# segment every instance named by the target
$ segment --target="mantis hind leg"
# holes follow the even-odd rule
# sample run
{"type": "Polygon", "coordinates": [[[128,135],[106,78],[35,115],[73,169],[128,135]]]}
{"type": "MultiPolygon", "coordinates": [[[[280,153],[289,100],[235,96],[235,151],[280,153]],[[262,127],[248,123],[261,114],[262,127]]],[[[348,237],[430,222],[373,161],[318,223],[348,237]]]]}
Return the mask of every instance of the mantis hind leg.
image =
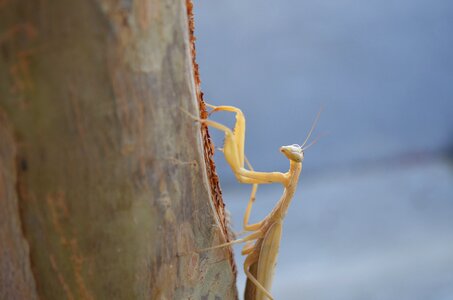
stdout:
{"type": "Polygon", "coordinates": [[[254,276],[250,271],[250,268],[253,264],[258,262],[259,258],[259,254],[256,252],[252,252],[246,259],[244,263],[244,271],[247,277],[256,287],[259,290],[267,296],[270,300],[274,299],[272,296],[266,289],[254,276]]]}
{"type": "Polygon", "coordinates": [[[221,248],[235,244],[240,243],[246,242],[258,239],[262,237],[263,235],[264,234],[260,231],[257,231],[244,238],[235,240],[226,243],[211,247],[198,250],[200,252],[216,249],[221,248]]]}

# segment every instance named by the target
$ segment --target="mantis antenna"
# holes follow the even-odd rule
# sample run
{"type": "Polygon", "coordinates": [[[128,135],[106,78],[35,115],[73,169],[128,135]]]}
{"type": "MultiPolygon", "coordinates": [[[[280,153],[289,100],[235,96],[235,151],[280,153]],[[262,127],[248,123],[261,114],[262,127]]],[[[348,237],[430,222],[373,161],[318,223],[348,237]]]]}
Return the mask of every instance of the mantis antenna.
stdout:
{"type": "Polygon", "coordinates": [[[316,138],[306,146],[302,148],[302,151],[304,151],[312,146],[318,142],[320,138],[326,135],[328,135],[328,133],[323,133],[319,135],[316,138]]]}
{"type": "MultiPolygon", "coordinates": [[[[322,110],[323,112],[323,107],[321,107],[317,114],[315,119],[309,132],[306,138],[301,146],[302,150],[308,149],[307,148],[315,143],[315,142],[310,143],[305,149],[304,147],[305,145],[311,136],[311,135],[316,127],[317,124],[320,117],[322,110]]],[[[315,139],[316,142],[319,138],[319,137],[315,139]]]]}

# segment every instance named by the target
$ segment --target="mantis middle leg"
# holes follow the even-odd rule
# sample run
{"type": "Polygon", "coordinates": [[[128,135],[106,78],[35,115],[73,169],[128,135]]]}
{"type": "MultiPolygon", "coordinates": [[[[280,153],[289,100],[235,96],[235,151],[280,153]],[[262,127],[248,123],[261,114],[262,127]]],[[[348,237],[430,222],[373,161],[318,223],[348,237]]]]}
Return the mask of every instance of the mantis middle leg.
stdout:
{"type": "MultiPolygon", "coordinates": [[[[257,183],[253,183],[251,194],[248,202],[243,221],[243,227],[245,231],[255,231],[259,229],[262,225],[263,221],[253,224],[249,224],[249,219],[251,212],[252,207],[256,198],[257,188],[258,190],[258,185],[257,183]]],[[[245,161],[248,167],[251,171],[254,171],[253,168],[250,163],[246,156],[245,157],[245,161]]],[[[253,178],[249,180],[253,181],[253,178]]]]}
{"type": "Polygon", "coordinates": [[[221,248],[232,245],[251,241],[256,240],[262,237],[263,235],[264,234],[260,231],[257,231],[244,238],[239,239],[225,243],[211,247],[198,250],[200,251],[204,251],[221,248]]]}
{"type": "MultiPolygon", "coordinates": [[[[262,225],[263,221],[253,224],[248,224],[251,211],[253,205],[256,198],[256,195],[258,187],[258,183],[255,183],[255,179],[245,178],[246,183],[248,183],[253,184],[252,189],[247,206],[243,221],[243,227],[244,231],[242,233],[245,231],[255,231],[259,229],[262,225]]],[[[254,171],[254,170],[246,156],[244,154],[245,163],[246,163],[248,168],[252,171],[254,171]]],[[[219,150],[223,152],[223,148],[219,148],[219,150]]]]}

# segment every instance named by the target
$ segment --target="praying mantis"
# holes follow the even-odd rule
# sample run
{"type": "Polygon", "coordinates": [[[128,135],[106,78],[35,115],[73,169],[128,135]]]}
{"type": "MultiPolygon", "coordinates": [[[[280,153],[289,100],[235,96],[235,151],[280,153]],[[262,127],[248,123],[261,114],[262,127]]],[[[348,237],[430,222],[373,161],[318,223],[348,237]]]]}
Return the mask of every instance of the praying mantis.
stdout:
{"type": "Polygon", "coordinates": [[[244,154],[245,134],[245,118],[241,110],[233,106],[217,106],[206,104],[212,109],[209,114],[220,111],[234,112],[236,116],[236,122],[233,130],[222,124],[208,119],[201,119],[191,116],[196,120],[209,126],[224,132],[225,136],[223,151],[226,160],[238,181],[245,184],[252,184],[252,190],[243,220],[243,230],[252,233],[246,237],[202,250],[203,251],[219,248],[238,243],[247,242],[240,253],[247,256],[244,263],[244,271],[247,277],[256,287],[254,300],[273,299],[270,290],[281,238],[283,221],[296,190],[302,168],[302,164],[304,157],[304,150],[314,144],[316,140],[305,146],[313,131],[320,116],[319,112],[305,140],[302,145],[295,144],[280,147],[280,151],[289,159],[290,165],[289,169],[286,173],[276,172],[258,172],[254,170],[244,154]],[[283,194],[273,210],[260,222],[253,224],[249,224],[249,218],[259,184],[269,184],[272,183],[281,183],[284,188],[283,194]],[[250,267],[256,263],[256,277],[251,273],[250,267]],[[247,164],[248,170],[243,166],[247,164]]]}

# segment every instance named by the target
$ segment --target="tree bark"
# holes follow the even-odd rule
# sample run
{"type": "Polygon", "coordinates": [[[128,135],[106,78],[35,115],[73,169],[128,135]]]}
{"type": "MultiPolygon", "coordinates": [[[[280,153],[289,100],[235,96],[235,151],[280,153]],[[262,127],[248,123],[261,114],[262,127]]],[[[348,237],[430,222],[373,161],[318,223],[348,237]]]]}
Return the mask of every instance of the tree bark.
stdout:
{"type": "Polygon", "coordinates": [[[205,116],[195,56],[191,2],[164,0],[62,0],[56,1],[0,0],[0,206],[0,299],[236,299],[235,270],[230,249],[202,252],[196,250],[221,243],[229,238],[219,186],[212,158],[213,150],[206,127],[201,127],[182,110],[205,116]]]}

